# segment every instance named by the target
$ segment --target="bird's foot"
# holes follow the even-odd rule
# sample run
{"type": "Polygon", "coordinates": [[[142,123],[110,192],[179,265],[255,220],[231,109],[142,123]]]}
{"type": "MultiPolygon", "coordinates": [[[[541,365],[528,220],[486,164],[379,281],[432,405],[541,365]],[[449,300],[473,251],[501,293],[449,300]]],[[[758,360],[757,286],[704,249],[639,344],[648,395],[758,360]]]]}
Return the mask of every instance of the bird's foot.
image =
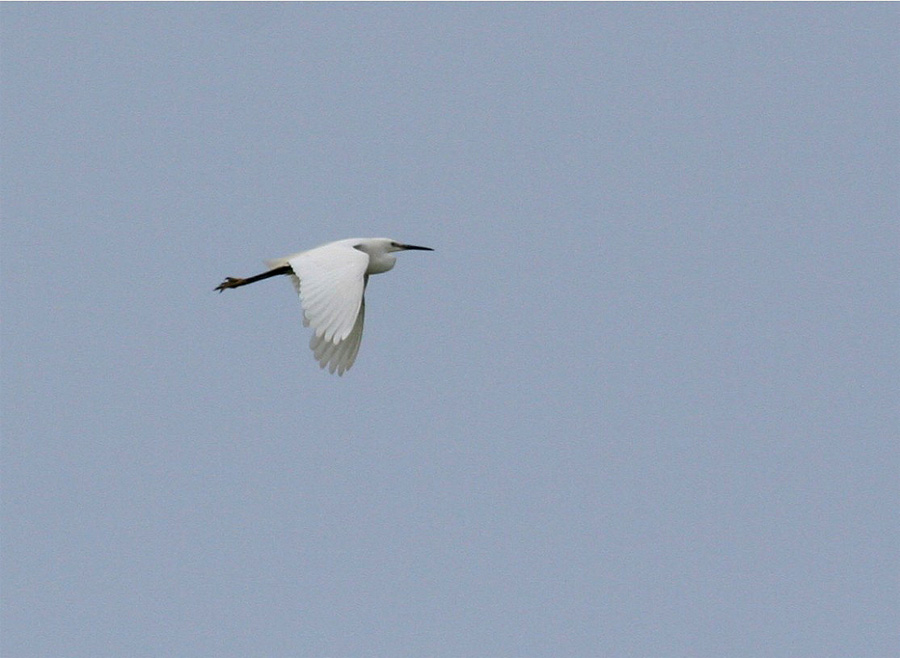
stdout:
{"type": "Polygon", "coordinates": [[[231,277],[227,277],[220,285],[215,288],[216,291],[220,292],[220,293],[226,289],[233,288],[243,285],[245,281],[244,279],[231,277]]]}

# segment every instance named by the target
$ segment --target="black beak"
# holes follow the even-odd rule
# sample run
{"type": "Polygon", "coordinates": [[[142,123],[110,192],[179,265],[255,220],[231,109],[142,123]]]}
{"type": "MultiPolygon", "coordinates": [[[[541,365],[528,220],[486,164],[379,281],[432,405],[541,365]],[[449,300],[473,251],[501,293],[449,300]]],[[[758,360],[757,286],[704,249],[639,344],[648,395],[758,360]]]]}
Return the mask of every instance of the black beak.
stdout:
{"type": "Polygon", "coordinates": [[[434,249],[428,247],[411,245],[402,244],[401,246],[403,250],[415,250],[434,251],[434,249]]]}

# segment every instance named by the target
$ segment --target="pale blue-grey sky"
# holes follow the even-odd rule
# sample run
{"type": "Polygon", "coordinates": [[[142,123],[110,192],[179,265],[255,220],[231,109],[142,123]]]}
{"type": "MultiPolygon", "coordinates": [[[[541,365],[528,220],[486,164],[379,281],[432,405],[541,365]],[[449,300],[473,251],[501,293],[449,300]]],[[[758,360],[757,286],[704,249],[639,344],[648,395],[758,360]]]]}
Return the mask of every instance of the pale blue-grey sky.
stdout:
{"type": "Polygon", "coordinates": [[[900,10],[897,4],[2,4],[2,22],[2,645],[3,658],[139,656],[704,656],[883,657],[900,655],[898,378],[900,10]],[[296,296],[287,281],[271,280],[218,296],[212,289],[224,276],[257,274],[263,260],[351,236],[387,236],[437,250],[402,255],[395,270],[369,282],[366,335],[355,367],[341,379],[320,371],[309,352],[296,296]]]}

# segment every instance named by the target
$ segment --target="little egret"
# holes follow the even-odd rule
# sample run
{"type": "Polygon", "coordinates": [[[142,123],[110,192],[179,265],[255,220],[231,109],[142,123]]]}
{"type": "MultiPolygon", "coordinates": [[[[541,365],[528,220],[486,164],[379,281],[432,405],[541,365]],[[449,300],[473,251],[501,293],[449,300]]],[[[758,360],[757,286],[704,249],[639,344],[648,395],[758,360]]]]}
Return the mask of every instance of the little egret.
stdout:
{"type": "Polygon", "coordinates": [[[387,272],[395,266],[396,258],[392,253],[407,250],[434,251],[430,248],[404,244],[385,238],[356,238],[336,241],[302,252],[285,257],[267,261],[269,271],[247,278],[228,277],[214,289],[220,292],[279,275],[289,276],[299,296],[303,313],[303,324],[314,329],[310,347],[321,368],[328,367],[329,372],[341,375],[353,365],[359,349],[364,324],[365,306],[364,292],[370,275],[387,272]]]}

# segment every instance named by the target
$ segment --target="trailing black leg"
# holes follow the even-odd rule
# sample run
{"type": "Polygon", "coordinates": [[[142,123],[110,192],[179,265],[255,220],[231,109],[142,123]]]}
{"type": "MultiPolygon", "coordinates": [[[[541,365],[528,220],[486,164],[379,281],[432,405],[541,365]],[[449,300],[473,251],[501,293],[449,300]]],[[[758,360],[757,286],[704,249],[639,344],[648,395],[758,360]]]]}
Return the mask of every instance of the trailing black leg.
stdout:
{"type": "Polygon", "coordinates": [[[248,278],[242,278],[228,277],[214,289],[220,293],[226,289],[236,288],[242,286],[275,276],[282,275],[293,274],[292,268],[288,265],[284,265],[248,278]]]}

